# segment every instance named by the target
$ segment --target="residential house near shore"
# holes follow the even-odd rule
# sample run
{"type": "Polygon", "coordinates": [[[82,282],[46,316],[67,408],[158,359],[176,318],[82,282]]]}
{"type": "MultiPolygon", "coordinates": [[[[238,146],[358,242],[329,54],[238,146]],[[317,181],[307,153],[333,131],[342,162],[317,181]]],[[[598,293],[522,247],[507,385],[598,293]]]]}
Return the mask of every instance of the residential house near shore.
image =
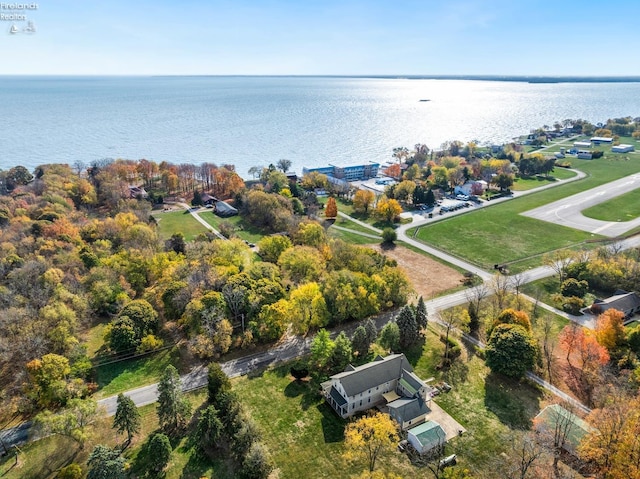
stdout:
{"type": "Polygon", "coordinates": [[[371,362],[358,367],[349,365],[344,372],[331,376],[328,381],[322,383],[322,390],[326,400],[341,417],[347,418],[357,413],[386,403],[390,416],[396,420],[403,429],[410,427],[423,422],[428,412],[433,389],[413,373],[413,369],[403,354],[392,354],[385,357],[378,356],[371,362]]]}
{"type": "Polygon", "coordinates": [[[626,320],[630,320],[632,316],[640,311],[640,295],[634,292],[629,292],[622,290],[617,290],[611,297],[604,299],[596,299],[589,309],[595,314],[600,314],[610,309],[615,309],[622,312],[626,320]]]}

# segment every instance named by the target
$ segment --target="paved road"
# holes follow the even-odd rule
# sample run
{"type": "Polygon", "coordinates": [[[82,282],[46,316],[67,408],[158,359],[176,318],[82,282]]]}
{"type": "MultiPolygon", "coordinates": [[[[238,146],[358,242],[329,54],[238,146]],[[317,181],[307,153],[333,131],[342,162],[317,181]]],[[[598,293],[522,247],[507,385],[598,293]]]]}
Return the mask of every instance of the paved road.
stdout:
{"type": "Polygon", "coordinates": [[[535,209],[522,213],[525,216],[597,234],[613,237],[619,236],[640,225],[640,218],[623,222],[608,222],[588,218],[582,214],[583,210],[629,192],[640,187],[640,174],[634,174],[620,179],[562,199],[535,209]]]}

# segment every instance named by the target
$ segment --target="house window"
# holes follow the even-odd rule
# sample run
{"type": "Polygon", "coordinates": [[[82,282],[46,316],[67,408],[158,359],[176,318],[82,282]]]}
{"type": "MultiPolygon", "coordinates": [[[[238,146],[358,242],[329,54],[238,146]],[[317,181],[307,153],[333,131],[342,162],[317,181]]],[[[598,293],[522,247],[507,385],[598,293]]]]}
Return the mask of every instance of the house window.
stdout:
{"type": "Polygon", "coordinates": [[[369,398],[368,401],[369,404],[371,402],[371,398],[369,398]]]}
{"type": "Polygon", "coordinates": [[[376,391],[378,391],[379,387],[380,386],[376,386],[376,391]]]}
{"type": "Polygon", "coordinates": [[[360,400],[360,406],[362,406],[362,400],[360,400]]]}
{"type": "Polygon", "coordinates": [[[369,389],[368,392],[369,396],[371,393],[371,389],[369,389]]]}

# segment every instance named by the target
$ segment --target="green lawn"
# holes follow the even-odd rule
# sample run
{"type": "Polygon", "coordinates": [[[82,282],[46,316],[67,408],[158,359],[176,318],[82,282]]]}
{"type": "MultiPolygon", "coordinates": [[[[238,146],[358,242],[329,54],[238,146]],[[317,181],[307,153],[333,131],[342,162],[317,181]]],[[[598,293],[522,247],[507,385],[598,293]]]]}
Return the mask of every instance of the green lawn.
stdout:
{"type": "MultiPolygon", "coordinates": [[[[328,235],[333,238],[340,239],[344,241],[349,243],[362,245],[379,243],[383,240],[379,239],[376,239],[361,235],[357,233],[353,232],[344,231],[333,228],[329,228],[328,235]]],[[[376,233],[371,232],[372,235],[376,233]]]]}
{"type": "Polygon", "coordinates": [[[238,215],[227,218],[222,218],[214,214],[213,211],[208,210],[200,213],[200,217],[206,222],[219,231],[221,223],[227,223],[232,225],[235,229],[234,234],[239,238],[255,244],[264,237],[264,233],[244,220],[242,216],[238,215]]]}
{"type": "Polygon", "coordinates": [[[582,211],[583,215],[592,218],[604,221],[623,222],[632,220],[640,216],[640,189],[637,189],[582,211]]]}
{"type": "Polygon", "coordinates": [[[577,175],[571,170],[560,168],[556,168],[552,174],[548,177],[542,176],[537,176],[525,178],[516,178],[512,189],[515,191],[523,191],[528,190],[549,184],[554,183],[558,180],[568,179],[577,175]]]}
{"type": "MultiPolygon", "coordinates": [[[[485,268],[491,268],[493,264],[524,260],[532,256],[559,248],[570,247],[595,236],[588,233],[525,217],[518,214],[526,211],[636,172],[640,169],[640,157],[629,160],[608,153],[604,158],[596,160],[571,160],[575,168],[585,171],[589,176],[584,179],[512,200],[467,214],[449,218],[419,229],[417,238],[478,265],[485,268]]],[[[541,263],[539,258],[526,264],[527,268],[541,263]]]]}
{"type": "Polygon", "coordinates": [[[370,228],[368,228],[346,218],[338,215],[334,223],[335,225],[370,234],[378,234],[370,228]]]}
{"type": "Polygon", "coordinates": [[[167,366],[171,364],[178,366],[180,359],[180,351],[176,348],[171,348],[147,355],[141,358],[119,361],[114,363],[96,367],[95,370],[95,379],[99,387],[99,389],[95,396],[98,399],[111,396],[128,390],[153,383],[159,380],[167,366]]]}
{"type": "Polygon", "coordinates": [[[189,213],[184,210],[179,211],[163,212],[152,213],[158,224],[158,233],[161,239],[165,240],[169,238],[175,233],[182,232],[186,241],[190,241],[200,234],[209,231],[189,213]]]}

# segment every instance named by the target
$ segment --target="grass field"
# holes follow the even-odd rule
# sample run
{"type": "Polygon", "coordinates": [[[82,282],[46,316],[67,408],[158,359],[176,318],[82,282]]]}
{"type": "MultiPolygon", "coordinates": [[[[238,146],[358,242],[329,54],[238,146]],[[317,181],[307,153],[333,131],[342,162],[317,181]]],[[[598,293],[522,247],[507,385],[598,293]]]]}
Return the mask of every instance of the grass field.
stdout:
{"type": "MultiPolygon", "coordinates": [[[[95,445],[102,444],[110,447],[119,446],[124,442],[125,437],[116,435],[112,427],[112,418],[103,418],[89,428],[89,437],[83,450],[71,439],[61,436],[53,436],[22,446],[18,464],[14,467],[14,456],[6,456],[0,463],[0,477],[8,479],[53,479],[60,468],[73,462],[84,464],[95,445]]],[[[204,461],[197,458],[192,449],[188,446],[186,437],[172,440],[173,451],[163,479],[199,479],[203,477],[213,477],[221,479],[232,479],[236,477],[230,465],[222,460],[204,461]]],[[[140,407],[141,421],[141,431],[133,440],[131,445],[124,451],[124,456],[134,472],[141,478],[145,463],[144,459],[140,454],[144,446],[145,438],[158,429],[158,423],[155,404],[140,407]]],[[[186,393],[194,411],[207,399],[205,389],[186,393]]],[[[157,475],[143,477],[158,477],[157,475]]]]}
{"type": "Polygon", "coordinates": [[[179,350],[176,347],[147,355],[141,358],[119,361],[114,363],[101,366],[95,368],[95,380],[100,387],[95,396],[98,399],[111,396],[134,388],[154,383],[161,377],[165,369],[169,364],[178,365],[180,356],[179,350]]]}
{"type": "Polygon", "coordinates": [[[264,235],[264,233],[258,229],[244,221],[243,217],[238,215],[227,218],[221,218],[217,216],[211,211],[205,211],[199,214],[201,218],[213,227],[219,231],[221,223],[227,223],[232,225],[235,229],[234,234],[240,239],[248,241],[252,243],[256,243],[262,239],[264,235]]]}
{"type": "MultiPolygon", "coordinates": [[[[629,160],[608,153],[604,158],[596,160],[584,160],[572,159],[573,166],[588,173],[587,178],[505,202],[495,206],[486,207],[474,212],[443,220],[426,227],[420,228],[417,238],[478,265],[485,268],[490,268],[496,263],[514,262],[555,249],[573,246],[594,236],[588,233],[524,217],[519,214],[526,211],[636,172],[640,169],[640,157],[629,160]]],[[[525,266],[532,266],[541,263],[540,258],[527,262],[525,266]]],[[[514,271],[518,269],[517,265],[512,267],[514,271]]]]}
{"type": "Polygon", "coordinates": [[[582,215],[592,218],[605,221],[619,222],[630,221],[640,216],[640,189],[637,189],[582,211],[582,215]]]}
{"type": "MultiPolygon", "coordinates": [[[[340,230],[333,228],[329,228],[328,235],[332,238],[340,239],[346,242],[354,244],[363,245],[379,243],[381,242],[381,239],[376,239],[361,235],[357,233],[340,230]]],[[[374,234],[373,232],[370,233],[374,234]]]]}
{"type": "Polygon", "coordinates": [[[573,171],[561,168],[556,168],[552,174],[548,177],[543,176],[539,176],[524,178],[516,178],[512,189],[515,191],[523,191],[528,190],[556,182],[558,180],[568,179],[577,175],[573,171]]]}
{"type": "Polygon", "coordinates": [[[158,233],[161,239],[165,240],[169,238],[175,233],[182,232],[186,241],[191,241],[199,234],[204,233],[208,230],[187,212],[183,210],[178,211],[164,212],[158,212],[153,214],[158,224],[158,233]]]}

